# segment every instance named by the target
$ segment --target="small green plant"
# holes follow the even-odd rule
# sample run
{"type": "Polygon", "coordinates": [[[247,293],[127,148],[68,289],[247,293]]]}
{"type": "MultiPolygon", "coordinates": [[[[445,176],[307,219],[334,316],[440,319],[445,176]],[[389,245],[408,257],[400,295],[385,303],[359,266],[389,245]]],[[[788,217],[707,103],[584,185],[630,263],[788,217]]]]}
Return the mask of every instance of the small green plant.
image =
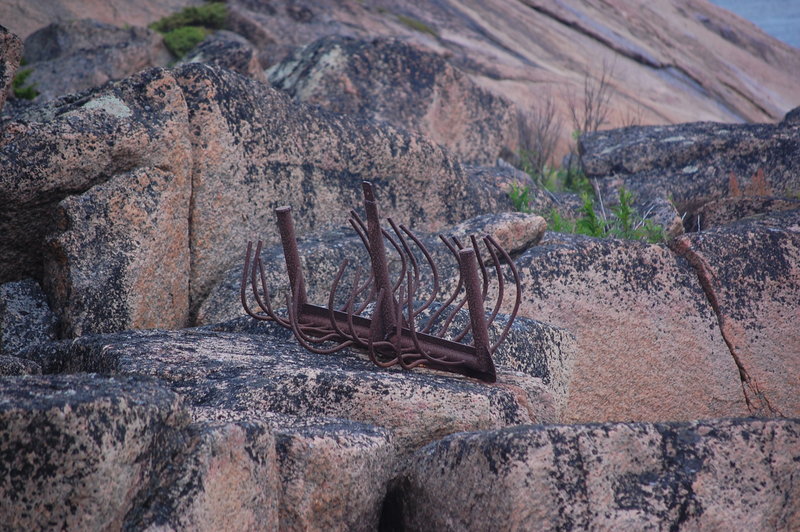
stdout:
{"type": "MultiPolygon", "coordinates": [[[[556,232],[581,234],[599,238],[613,237],[626,239],[641,240],[653,243],[663,242],[665,238],[665,233],[662,227],[646,217],[641,217],[633,208],[633,194],[621,187],[619,193],[619,204],[611,209],[613,216],[609,218],[605,216],[605,211],[597,212],[594,202],[590,194],[584,191],[581,195],[583,203],[579,210],[580,216],[576,219],[565,217],[555,209],[551,209],[546,217],[549,229],[556,232]]],[[[516,210],[530,213],[530,190],[528,186],[523,187],[513,183],[509,195],[516,210]]]]}
{"type": "Polygon", "coordinates": [[[40,93],[36,89],[36,83],[26,85],[27,80],[33,70],[29,68],[18,71],[12,81],[12,85],[14,96],[21,99],[33,100],[40,93]]]}
{"type": "Polygon", "coordinates": [[[150,28],[160,33],[164,34],[179,28],[189,26],[194,26],[203,27],[209,29],[224,29],[228,13],[226,3],[219,2],[213,2],[198,6],[186,7],[181,11],[165,17],[151,24],[150,28]]]}
{"type": "Polygon", "coordinates": [[[582,194],[583,203],[580,209],[581,216],[576,220],[575,233],[596,237],[603,237],[607,235],[606,225],[597,214],[595,210],[592,198],[587,194],[582,194]]]}
{"type": "Polygon", "coordinates": [[[515,210],[519,212],[527,213],[531,213],[530,202],[530,185],[524,185],[524,186],[514,181],[511,185],[511,189],[509,192],[509,197],[515,210]]]}
{"type": "Polygon", "coordinates": [[[423,22],[417,19],[407,16],[398,13],[397,17],[399,21],[406,26],[414,30],[422,33],[426,33],[436,38],[439,38],[438,32],[423,22]]]}
{"type": "Polygon", "coordinates": [[[203,40],[210,32],[208,29],[196,26],[187,26],[174,29],[164,34],[164,43],[173,55],[179,58],[183,57],[203,40]]]}
{"type": "Polygon", "coordinates": [[[228,15],[227,6],[220,2],[213,2],[200,6],[187,7],[179,12],[163,18],[151,24],[150,28],[162,34],[167,47],[176,57],[181,58],[204,39],[208,34],[215,30],[224,28],[228,15]]]}
{"type": "Polygon", "coordinates": [[[551,231],[563,233],[576,233],[576,224],[574,220],[562,216],[556,208],[552,208],[546,216],[548,227],[551,231]]]}

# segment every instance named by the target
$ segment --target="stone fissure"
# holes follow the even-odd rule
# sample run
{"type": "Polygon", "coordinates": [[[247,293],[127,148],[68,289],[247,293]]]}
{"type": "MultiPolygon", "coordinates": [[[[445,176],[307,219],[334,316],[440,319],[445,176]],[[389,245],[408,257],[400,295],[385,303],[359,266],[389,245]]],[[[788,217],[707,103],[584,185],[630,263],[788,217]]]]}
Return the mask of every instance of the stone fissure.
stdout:
{"type": "Polygon", "coordinates": [[[714,274],[711,268],[703,258],[693,249],[690,241],[685,237],[681,237],[670,243],[670,249],[677,255],[687,261],[696,274],[705,295],[714,312],[718,322],[720,333],[737,367],[740,376],[743,393],[748,409],[752,415],[783,415],[772,406],[767,398],[759,389],[758,383],[748,373],[743,363],[736,347],[730,339],[727,329],[725,317],[721,310],[713,283],[714,274]]]}

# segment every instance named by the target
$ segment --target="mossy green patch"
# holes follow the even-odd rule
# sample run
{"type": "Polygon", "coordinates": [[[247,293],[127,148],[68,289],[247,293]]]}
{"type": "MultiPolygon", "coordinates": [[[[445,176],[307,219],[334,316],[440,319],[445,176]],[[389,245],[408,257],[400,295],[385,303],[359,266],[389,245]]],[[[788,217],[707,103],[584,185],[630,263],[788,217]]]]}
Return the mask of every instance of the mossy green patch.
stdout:
{"type": "Polygon", "coordinates": [[[217,1],[200,6],[194,6],[185,8],[179,12],[163,18],[151,24],[150,28],[163,34],[165,45],[176,57],[181,58],[204,39],[211,31],[225,28],[229,8],[223,3],[217,1]]]}
{"type": "Polygon", "coordinates": [[[211,29],[223,29],[227,20],[228,10],[226,4],[219,2],[212,2],[204,5],[188,7],[178,12],[163,18],[151,24],[149,28],[164,34],[182,27],[195,26],[211,29]]]}
{"type": "Polygon", "coordinates": [[[27,69],[23,69],[17,72],[12,82],[13,93],[16,98],[32,100],[40,94],[36,89],[36,83],[26,85],[27,79],[33,71],[29,68],[27,69]]]}
{"type": "Polygon", "coordinates": [[[186,26],[174,29],[164,34],[164,42],[167,47],[176,57],[181,58],[201,42],[211,31],[203,27],[195,26],[186,26]]]}

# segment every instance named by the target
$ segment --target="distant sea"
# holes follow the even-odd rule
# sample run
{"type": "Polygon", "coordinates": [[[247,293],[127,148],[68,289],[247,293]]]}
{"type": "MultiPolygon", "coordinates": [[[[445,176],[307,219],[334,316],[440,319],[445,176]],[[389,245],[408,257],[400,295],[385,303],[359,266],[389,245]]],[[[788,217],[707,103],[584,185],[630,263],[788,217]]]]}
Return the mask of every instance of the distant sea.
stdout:
{"type": "Polygon", "coordinates": [[[724,8],[755,24],[767,33],[795,47],[800,49],[800,0],[709,0],[714,4],[724,8]]]}

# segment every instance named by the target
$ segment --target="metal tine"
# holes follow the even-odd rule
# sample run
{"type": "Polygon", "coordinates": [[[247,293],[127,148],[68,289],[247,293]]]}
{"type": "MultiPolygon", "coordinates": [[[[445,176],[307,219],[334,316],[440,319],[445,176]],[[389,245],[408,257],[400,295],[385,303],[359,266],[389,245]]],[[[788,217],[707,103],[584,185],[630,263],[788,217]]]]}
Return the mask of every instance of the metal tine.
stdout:
{"type": "Polygon", "coordinates": [[[489,282],[487,270],[486,268],[480,252],[480,247],[474,234],[469,236],[472,244],[473,249],[475,250],[478,263],[482,276],[483,283],[482,292],[482,297],[485,299],[487,295],[488,291],[489,282]]]}
{"type": "Polygon", "coordinates": [[[370,248],[367,235],[368,231],[366,225],[363,220],[356,211],[351,209],[350,213],[350,217],[348,220],[361,239],[368,252],[370,248]]]}
{"type": "MultiPolygon", "coordinates": [[[[403,321],[402,310],[402,304],[404,293],[403,287],[400,287],[397,304],[395,306],[395,322],[396,326],[395,335],[396,340],[399,345],[399,340],[402,334],[402,325],[403,321]]],[[[400,365],[403,369],[410,369],[414,367],[407,363],[401,349],[396,348],[397,357],[400,365]]]]}
{"type": "Polygon", "coordinates": [[[245,260],[242,277],[240,285],[240,296],[241,302],[246,313],[252,317],[259,320],[269,320],[270,317],[261,315],[254,312],[249,305],[247,301],[247,283],[249,275],[251,263],[252,241],[248,241],[245,260]]]}
{"type": "Polygon", "coordinates": [[[415,293],[419,286],[420,274],[418,263],[406,240],[392,218],[387,218],[387,220],[397,236],[402,246],[405,253],[409,258],[414,275],[414,284],[408,287],[410,293],[415,293]]]}
{"type": "MultiPolygon", "coordinates": [[[[452,294],[440,308],[436,310],[426,323],[424,328],[420,331],[423,333],[429,333],[435,321],[457,297],[463,285],[463,280],[459,274],[459,280],[455,290],[452,294]]],[[[439,237],[448,248],[457,260],[458,258],[457,252],[453,246],[447,240],[443,235],[439,235],[439,237]]]]}
{"type": "Polygon", "coordinates": [[[398,254],[401,260],[401,271],[397,281],[394,284],[392,288],[392,293],[396,292],[402,283],[404,279],[408,264],[407,260],[403,252],[400,247],[387,230],[381,229],[383,235],[392,245],[398,254]]]}
{"type": "MultiPolygon", "coordinates": [[[[354,341],[355,343],[362,344],[356,336],[346,334],[339,326],[336,321],[334,313],[334,300],[338,285],[342,278],[349,261],[345,258],[340,266],[337,274],[333,282],[329,296],[328,303],[329,318],[332,329],[342,337],[354,341]]],[[[358,279],[362,268],[358,267],[355,273],[355,277],[352,289],[348,298],[347,302],[343,308],[349,309],[352,304],[354,294],[357,288],[358,279]]]]}
{"type": "Polygon", "coordinates": [[[422,253],[428,263],[433,275],[433,285],[430,296],[422,306],[414,311],[414,316],[416,317],[429,307],[434,302],[439,290],[439,282],[438,271],[434,261],[428,250],[422,243],[408,228],[401,224],[400,226],[401,230],[407,234],[417,246],[422,253]]]}
{"type": "MultiPolygon", "coordinates": [[[[359,315],[365,310],[368,305],[376,300],[376,290],[374,284],[374,277],[370,271],[370,274],[367,282],[370,289],[368,296],[354,313],[359,315]]],[[[363,292],[363,288],[357,293],[359,294],[363,292]]]]}
{"type": "Polygon", "coordinates": [[[500,261],[496,253],[489,244],[488,235],[483,238],[484,243],[492,258],[498,278],[498,293],[494,308],[487,321],[487,328],[490,327],[497,315],[501,307],[504,296],[504,277],[500,261]]]}
{"type": "Polygon", "coordinates": [[[494,353],[498,346],[505,340],[516,317],[521,303],[521,288],[520,277],[513,261],[505,249],[502,248],[490,234],[485,237],[501,254],[510,268],[516,286],[515,303],[514,307],[511,313],[508,317],[506,324],[499,337],[492,345],[489,349],[489,353],[494,353]]]}
{"type": "MultiPolygon", "coordinates": [[[[461,310],[467,302],[467,295],[465,291],[465,295],[447,315],[444,323],[437,332],[435,336],[444,337],[453,320],[461,310]]],[[[461,261],[457,252],[465,248],[455,236],[450,237],[458,250],[451,246],[447,246],[455,256],[457,261],[461,261]]],[[[468,323],[464,330],[460,331],[456,334],[462,338],[463,338],[471,327],[468,323]]],[[[460,277],[460,284],[463,284],[464,279],[460,277]]],[[[443,240],[447,243],[446,239],[443,240]]]]}
{"type": "Polygon", "coordinates": [[[288,321],[285,319],[277,315],[272,309],[270,301],[271,299],[265,274],[264,272],[263,263],[260,257],[260,240],[256,250],[257,254],[254,258],[252,282],[253,291],[257,302],[262,309],[275,321],[283,326],[288,326],[288,321]],[[264,294],[263,301],[260,299],[256,285],[255,274],[256,268],[258,271],[261,284],[261,288],[264,294]]]}
{"type": "MultiPolygon", "coordinates": [[[[325,349],[321,349],[311,344],[330,340],[330,338],[324,339],[311,339],[305,336],[298,321],[299,303],[299,289],[296,289],[291,295],[287,293],[287,309],[292,330],[298,342],[306,349],[312,352],[320,354],[330,354],[354,344],[351,340],[347,340],[333,347],[325,349]]],[[[335,333],[331,333],[328,337],[336,337],[335,333]]],[[[294,288],[300,288],[297,286],[297,282],[294,288]]]]}
{"type": "Polygon", "coordinates": [[[245,310],[247,314],[257,319],[265,321],[275,321],[284,326],[288,326],[288,322],[275,315],[269,304],[269,294],[266,282],[263,278],[263,268],[259,268],[260,262],[260,253],[263,243],[258,240],[256,252],[251,263],[250,257],[252,249],[252,242],[248,242],[245,262],[240,290],[240,295],[245,310]],[[251,284],[256,302],[266,315],[253,312],[247,302],[246,294],[247,280],[249,275],[251,278],[251,284]],[[266,292],[266,305],[262,302],[257,290],[256,273],[257,268],[262,274],[262,287],[266,292]]]}
{"type": "MultiPolygon", "coordinates": [[[[436,358],[429,354],[420,344],[414,322],[415,314],[412,312],[413,308],[413,301],[409,293],[407,302],[408,308],[407,327],[414,346],[414,352],[420,355],[429,362],[446,365],[457,366],[462,365],[463,361],[449,361],[442,358],[436,358]]],[[[411,283],[411,275],[409,271],[409,283],[411,283]]]]}

